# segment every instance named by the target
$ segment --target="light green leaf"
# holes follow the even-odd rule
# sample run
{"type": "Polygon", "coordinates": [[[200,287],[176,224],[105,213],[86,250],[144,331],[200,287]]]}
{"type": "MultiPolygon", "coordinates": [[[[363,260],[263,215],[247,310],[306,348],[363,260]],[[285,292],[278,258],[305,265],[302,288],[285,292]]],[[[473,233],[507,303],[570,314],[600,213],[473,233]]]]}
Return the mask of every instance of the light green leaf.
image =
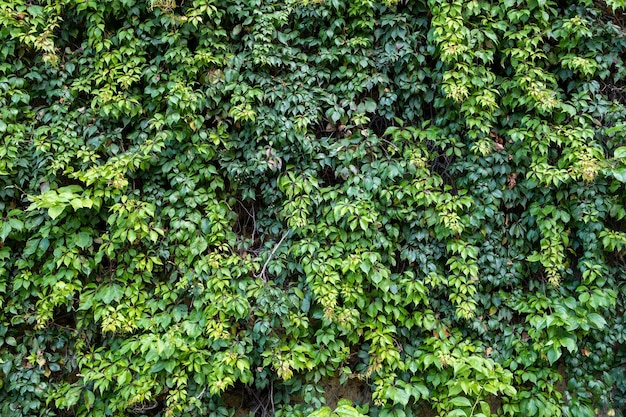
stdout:
{"type": "Polygon", "coordinates": [[[625,146],[617,148],[614,152],[614,158],[626,158],[626,146],[625,146]]]}
{"type": "Polygon", "coordinates": [[[361,413],[353,407],[348,405],[339,405],[335,410],[335,414],[340,417],[366,417],[365,415],[361,413]]]}
{"type": "Polygon", "coordinates": [[[85,392],[84,397],[84,401],[86,406],[89,407],[95,402],[95,395],[93,392],[88,390],[88,391],[85,392]]]}
{"type": "Polygon", "coordinates": [[[102,297],[102,301],[106,304],[110,304],[113,300],[118,301],[122,298],[124,291],[120,285],[116,284],[111,284],[113,285],[108,286],[104,289],[102,297]]]}
{"type": "Polygon", "coordinates": [[[79,210],[77,209],[83,208],[83,203],[81,199],[79,198],[75,198],[71,200],[70,199],[70,204],[74,209],[75,210],[79,210]]]}
{"type": "Polygon", "coordinates": [[[131,381],[132,377],[131,372],[127,369],[126,368],[118,377],[118,384],[119,386],[123,386],[127,384],[131,381]]]}
{"type": "Polygon", "coordinates": [[[166,362],[165,361],[164,368],[167,372],[171,374],[174,370],[177,364],[177,361],[175,360],[170,360],[166,362]]]}
{"type": "Polygon", "coordinates": [[[326,417],[331,415],[332,411],[329,407],[323,407],[309,414],[309,417],[326,417]]]}
{"type": "Polygon", "coordinates": [[[427,387],[421,384],[417,384],[413,383],[415,384],[411,384],[413,396],[417,399],[421,398],[423,399],[427,399],[429,395],[429,391],[427,387]]]}
{"type": "Polygon", "coordinates": [[[613,176],[618,180],[618,181],[626,183],[626,167],[622,167],[620,168],[612,171],[613,176]]]}
{"type": "Polygon", "coordinates": [[[446,414],[446,417],[467,417],[467,413],[462,409],[456,409],[451,411],[446,414]]]}
{"type": "MultiPolygon", "coordinates": [[[[151,362],[155,359],[159,357],[159,353],[156,347],[154,347],[149,350],[148,351],[145,356],[145,361],[147,362],[151,362]]],[[[163,369],[163,368],[159,368],[159,370],[163,369]]],[[[163,364],[163,366],[164,368],[165,364],[163,364]]]]}
{"type": "Polygon", "coordinates": [[[79,232],[76,237],[75,240],[76,245],[83,249],[87,248],[88,247],[92,244],[92,239],[90,235],[86,232],[79,232]]]}
{"type": "Polygon", "coordinates": [[[403,389],[397,388],[391,388],[387,391],[387,395],[395,404],[401,404],[406,407],[410,399],[410,393],[403,389]]]}
{"type": "Polygon", "coordinates": [[[63,212],[66,206],[64,205],[58,205],[51,207],[47,210],[49,215],[53,220],[60,216],[63,212]]]}
{"type": "Polygon", "coordinates": [[[464,397],[452,397],[448,402],[456,407],[471,407],[472,405],[471,401],[468,398],[464,397]]]}
{"type": "Polygon", "coordinates": [[[561,345],[567,348],[570,353],[574,353],[577,349],[576,341],[576,337],[572,335],[560,339],[560,341],[561,345]]]}
{"type": "Polygon", "coordinates": [[[0,240],[4,241],[10,233],[12,229],[9,223],[7,222],[1,222],[0,225],[0,240]]]}

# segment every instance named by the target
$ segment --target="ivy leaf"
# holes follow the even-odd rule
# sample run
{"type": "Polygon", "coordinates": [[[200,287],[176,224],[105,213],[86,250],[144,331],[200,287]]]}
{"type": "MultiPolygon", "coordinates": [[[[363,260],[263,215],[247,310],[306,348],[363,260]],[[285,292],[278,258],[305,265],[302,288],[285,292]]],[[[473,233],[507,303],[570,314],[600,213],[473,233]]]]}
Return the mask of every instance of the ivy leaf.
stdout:
{"type": "Polygon", "coordinates": [[[393,402],[397,404],[401,404],[406,407],[410,399],[410,394],[407,390],[393,387],[388,389],[387,395],[393,402]]]}
{"type": "Polygon", "coordinates": [[[446,417],[466,417],[468,416],[466,411],[462,409],[456,409],[451,411],[446,414],[446,417]]]}
{"type": "Polygon", "coordinates": [[[554,364],[561,356],[562,354],[561,349],[554,345],[553,345],[547,353],[547,357],[550,364],[554,364]]]}
{"type": "Polygon", "coordinates": [[[626,146],[625,146],[615,149],[614,154],[614,158],[626,158],[626,146]]]}
{"type": "MultiPolygon", "coordinates": [[[[151,362],[159,357],[159,353],[156,347],[151,347],[153,348],[149,349],[145,356],[145,361],[147,362],[151,362]]],[[[159,370],[164,368],[165,364],[163,361],[163,368],[159,368],[159,370]]]]}
{"type": "Polygon", "coordinates": [[[11,225],[7,222],[4,222],[0,223],[0,239],[1,241],[5,241],[7,237],[10,233],[12,229],[11,225]]]}
{"type": "Polygon", "coordinates": [[[66,206],[67,205],[58,205],[48,208],[48,214],[53,220],[59,217],[63,212],[66,206]]]}
{"type": "Polygon", "coordinates": [[[108,286],[104,289],[102,297],[102,301],[106,304],[110,304],[113,300],[117,301],[121,300],[122,296],[123,296],[124,290],[119,284],[113,284],[108,286]]]}
{"type": "Polygon", "coordinates": [[[619,181],[625,183],[626,183],[626,167],[622,167],[612,171],[613,176],[619,181]]]}
{"type": "Polygon", "coordinates": [[[332,410],[330,408],[325,406],[309,414],[309,417],[327,417],[331,415],[332,414],[332,410]]]}
{"type": "Polygon", "coordinates": [[[86,232],[79,232],[75,239],[75,241],[76,245],[80,247],[81,249],[85,249],[91,245],[93,240],[92,239],[90,235],[86,232]]]}
{"type": "Polygon", "coordinates": [[[124,386],[130,382],[132,378],[132,376],[130,370],[126,369],[119,375],[117,381],[119,386],[124,386]]]}
{"type": "Polygon", "coordinates": [[[13,365],[13,362],[9,360],[8,360],[3,363],[1,369],[4,375],[9,375],[13,365]]]}
{"type": "Polygon", "coordinates": [[[429,395],[429,391],[427,387],[425,385],[421,384],[413,383],[412,385],[411,383],[412,392],[415,398],[418,399],[422,398],[423,399],[427,399],[429,395]]]}
{"type": "Polygon", "coordinates": [[[308,313],[310,309],[311,301],[311,300],[310,296],[305,296],[301,303],[301,308],[304,313],[308,313]]]}
{"type": "Polygon", "coordinates": [[[574,335],[571,335],[560,339],[560,344],[565,347],[567,348],[570,353],[574,353],[577,349],[576,338],[574,335]]]}
{"type": "Polygon", "coordinates": [[[95,395],[92,391],[88,390],[87,390],[84,395],[84,399],[85,405],[89,408],[94,404],[95,400],[95,395]]]}
{"type": "Polygon", "coordinates": [[[375,101],[371,99],[367,99],[365,102],[365,110],[370,113],[374,113],[376,111],[377,105],[375,101]]]}
{"type": "Polygon", "coordinates": [[[165,363],[164,368],[168,373],[172,373],[178,363],[176,360],[170,360],[165,363]]]}
{"type": "Polygon", "coordinates": [[[472,405],[471,401],[468,398],[464,397],[457,396],[450,399],[449,402],[450,404],[455,406],[456,407],[471,407],[472,405]]]}
{"type": "Polygon", "coordinates": [[[605,319],[600,315],[596,313],[591,313],[587,315],[587,319],[591,322],[594,328],[599,330],[605,327],[607,323],[605,319]]]}
{"type": "Polygon", "coordinates": [[[343,405],[338,406],[335,410],[335,414],[339,417],[364,417],[366,416],[358,411],[358,410],[351,406],[343,404],[345,405],[343,405]]]}

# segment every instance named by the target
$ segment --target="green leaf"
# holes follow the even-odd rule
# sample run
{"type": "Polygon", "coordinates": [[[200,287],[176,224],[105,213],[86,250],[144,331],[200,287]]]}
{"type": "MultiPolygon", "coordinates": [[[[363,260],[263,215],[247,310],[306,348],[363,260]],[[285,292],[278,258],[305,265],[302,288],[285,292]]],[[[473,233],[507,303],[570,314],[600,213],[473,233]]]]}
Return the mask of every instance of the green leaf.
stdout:
{"type": "Polygon", "coordinates": [[[9,375],[13,366],[13,362],[10,360],[6,360],[4,363],[0,362],[2,365],[1,369],[3,374],[5,375],[9,375]]]}
{"type": "Polygon", "coordinates": [[[102,301],[106,304],[110,304],[114,300],[119,302],[124,294],[124,289],[120,285],[116,284],[112,284],[105,287],[103,291],[102,297],[102,301]]]}
{"type": "Polygon", "coordinates": [[[376,110],[377,109],[377,105],[375,101],[371,99],[367,99],[365,102],[365,110],[370,113],[374,113],[376,110]]]}
{"type": "Polygon", "coordinates": [[[91,245],[93,241],[90,235],[86,232],[79,232],[76,237],[75,240],[76,245],[83,249],[85,249],[91,245]]]}
{"type": "Polygon", "coordinates": [[[171,357],[175,353],[176,349],[175,345],[172,343],[165,341],[167,342],[163,342],[163,348],[160,356],[167,359],[171,357]]]}
{"type": "MultiPolygon", "coordinates": [[[[165,368],[166,364],[166,362],[162,361],[158,361],[151,367],[150,371],[151,373],[155,373],[159,372],[165,368]]],[[[150,358],[146,357],[146,362],[151,362],[151,358],[152,359],[157,356],[155,355],[153,358],[152,354],[150,358]]]]}
{"type": "Polygon", "coordinates": [[[456,409],[451,411],[446,414],[446,417],[468,417],[468,416],[465,410],[461,409],[456,409]]]}
{"type": "Polygon", "coordinates": [[[613,175],[617,180],[621,182],[626,183],[626,167],[622,167],[611,171],[613,175]]]}
{"type": "MultiPolygon", "coordinates": [[[[151,362],[156,359],[159,358],[159,352],[156,346],[155,346],[151,348],[150,348],[146,354],[145,357],[145,361],[147,362],[151,362]]],[[[159,370],[163,369],[165,365],[165,362],[159,362],[162,363],[162,367],[158,367],[159,370]]]]}
{"type": "Polygon", "coordinates": [[[429,396],[429,390],[425,385],[417,383],[413,383],[411,384],[412,392],[413,396],[417,399],[427,399],[429,396]]]}
{"type": "Polygon", "coordinates": [[[67,205],[57,205],[49,208],[48,209],[48,213],[49,215],[53,220],[59,217],[63,212],[66,206],[67,205]]]}
{"type": "Polygon", "coordinates": [[[600,315],[596,313],[591,313],[587,315],[587,319],[594,325],[592,327],[599,330],[604,328],[605,327],[607,323],[605,319],[600,315]]]}
{"type": "Polygon", "coordinates": [[[366,417],[366,416],[353,407],[349,405],[342,404],[337,407],[334,412],[338,417],[366,417]]]}
{"type": "Polygon", "coordinates": [[[5,241],[12,229],[12,228],[9,223],[10,222],[0,222],[0,240],[5,241]]]}
{"type": "Polygon", "coordinates": [[[561,349],[553,345],[554,346],[551,346],[547,353],[547,358],[551,365],[555,363],[561,356],[562,354],[561,349]]]}
{"type": "Polygon", "coordinates": [[[84,392],[84,402],[88,409],[94,404],[95,400],[95,395],[92,391],[88,390],[84,392]]]}
{"type": "Polygon", "coordinates": [[[164,368],[167,372],[171,374],[174,370],[178,363],[176,360],[170,360],[165,363],[164,368]]]}
{"type": "Polygon", "coordinates": [[[448,400],[448,402],[456,407],[471,407],[472,405],[471,401],[467,398],[458,396],[459,397],[454,397],[448,400]]]}
{"type": "Polygon", "coordinates": [[[316,410],[310,414],[309,413],[309,417],[327,417],[331,415],[332,414],[332,410],[328,407],[326,406],[316,410]]]}
{"type": "Polygon", "coordinates": [[[70,200],[70,204],[74,210],[79,210],[77,209],[83,208],[83,201],[79,198],[74,198],[70,200]]]}
{"type": "Polygon", "coordinates": [[[626,158],[626,146],[625,146],[615,149],[614,154],[614,158],[626,158]]]}
{"type": "Polygon", "coordinates": [[[393,402],[397,404],[401,404],[406,407],[410,399],[410,394],[407,390],[393,387],[388,389],[387,395],[393,402]]]}
{"type": "Polygon", "coordinates": [[[576,338],[574,335],[570,335],[561,339],[559,341],[561,345],[567,348],[570,353],[574,353],[577,349],[576,338]]]}
{"type": "Polygon", "coordinates": [[[132,376],[130,370],[126,369],[119,375],[117,381],[119,386],[124,386],[130,382],[132,378],[132,376]]]}

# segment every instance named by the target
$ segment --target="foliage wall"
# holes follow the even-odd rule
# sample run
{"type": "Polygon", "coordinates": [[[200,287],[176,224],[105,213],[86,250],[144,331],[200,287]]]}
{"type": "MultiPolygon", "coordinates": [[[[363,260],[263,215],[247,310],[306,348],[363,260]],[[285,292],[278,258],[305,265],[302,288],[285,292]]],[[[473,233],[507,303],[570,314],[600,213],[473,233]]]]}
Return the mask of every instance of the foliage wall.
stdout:
{"type": "Polygon", "coordinates": [[[626,400],[624,304],[626,273],[625,27],[624,1],[474,0],[375,2],[371,0],[270,1],[254,0],[13,0],[0,2],[0,415],[5,416],[229,416],[246,408],[253,415],[416,416],[428,409],[440,416],[563,416],[621,415],[626,400]],[[324,382],[366,385],[369,402],[325,407],[324,382]],[[245,406],[226,400],[239,392],[245,406]]]}

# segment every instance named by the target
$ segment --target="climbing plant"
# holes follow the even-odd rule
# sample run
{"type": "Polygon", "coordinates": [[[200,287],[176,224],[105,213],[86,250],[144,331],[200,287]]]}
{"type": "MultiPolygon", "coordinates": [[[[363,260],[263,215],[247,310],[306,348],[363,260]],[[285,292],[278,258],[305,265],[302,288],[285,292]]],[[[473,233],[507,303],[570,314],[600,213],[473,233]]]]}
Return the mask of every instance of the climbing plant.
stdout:
{"type": "Polygon", "coordinates": [[[624,299],[626,292],[626,95],[626,18],[624,1],[480,0],[315,0],[14,0],[0,2],[0,414],[4,416],[418,416],[621,416],[626,405],[624,299]],[[338,395],[347,386],[360,387],[360,395],[338,395]]]}

